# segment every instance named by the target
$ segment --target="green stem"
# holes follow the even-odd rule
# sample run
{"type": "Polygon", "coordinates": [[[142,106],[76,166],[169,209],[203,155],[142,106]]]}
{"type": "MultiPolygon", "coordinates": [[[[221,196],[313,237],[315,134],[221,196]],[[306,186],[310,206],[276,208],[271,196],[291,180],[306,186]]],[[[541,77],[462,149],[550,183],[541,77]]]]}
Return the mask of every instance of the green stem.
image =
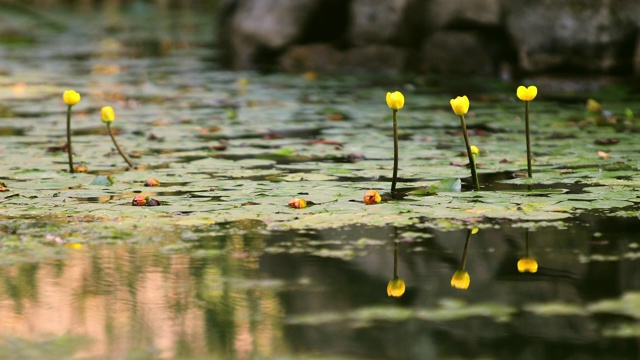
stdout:
{"type": "Polygon", "coordinates": [[[529,101],[525,101],[525,127],[526,137],[527,159],[527,165],[528,177],[532,179],[532,167],[531,144],[530,139],[529,116],[529,101]]]}
{"type": "Polygon", "coordinates": [[[119,153],[127,163],[128,164],[130,168],[134,168],[134,165],[121,149],[118,144],[114,136],[111,128],[110,123],[107,123],[107,128],[110,136],[116,148],[119,153]]]}
{"type": "Polygon", "coordinates": [[[467,235],[467,236],[464,247],[463,254],[461,262],[462,263],[461,268],[463,270],[467,269],[466,268],[466,264],[469,246],[472,233],[472,231],[473,230],[469,229],[467,235]]]}
{"type": "MultiPolygon", "coordinates": [[[[479,186],[478,173],[477,174],[476,159],[476,155],[474,154],[472,154],[472,160],[473,160],[471,164],[472,168],[472,174],[474,174],[474,180],[476,185],[479,186]]],[[[479,190],[479,188],[476,188],[476,190],[479,190]]]]}
{"type": "Polygon", "coordinates": [[[478,179],[472,152],[468,134],[465,120],[464,115],[460,115],[460,119],[464,138],[470,165],[474,189],[478,191],[480,190],[479,185],[478,179]]]}
{"type": "Polygon", "coordinates": [[[394,109],[393,112],[393,122],[394,144],[394,162],[392,182],[391,189],[392,196],[394,195],[396,188],[397,177],[399,158],[398,132],[397,117],[397,113],[398,111],[394,109]]]}
{"type": "Polygon", "coordinates": [[[68,154],[69,170],[70,174],[75,172],[73,165],[73,155],[71,137],[71,113],[72,105],[68,105],[67,114],[67,148],[68,154]]]}

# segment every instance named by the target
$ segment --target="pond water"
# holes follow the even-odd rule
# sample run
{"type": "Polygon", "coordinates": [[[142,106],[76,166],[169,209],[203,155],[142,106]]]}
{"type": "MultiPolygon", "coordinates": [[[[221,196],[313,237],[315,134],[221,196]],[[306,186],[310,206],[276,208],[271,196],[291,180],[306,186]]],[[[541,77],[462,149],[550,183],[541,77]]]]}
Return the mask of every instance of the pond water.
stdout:
{"type": "Polygon", "coordinates": [[[640,202],[639,93],[637,88],[617,78],[524,79],[539,86],[539,96],[531,104],[534,178],[527,179],[522,103],[515,99],[516,84],[486,79],[457,79],[371,74],[264,74],[228,71],[218,66],[212,7],[186,2],[174,9],[136,0],[125,5],[107,2],[100,6],[28,8],[0,3],[0,322],[0,359],[555,359],[637,359],[640,355],[640,248],[638,237],[640,202]],[[367,190],[389,191],[393,158],[391,113],[383,99],[387,91],[402,90],[407,102],[399,113],[400,145],[399,189],[405,197],[366,206],[362,197],[367,190]],[[479,168],[481,191],[472,191],[459,121],[452,112],[448,99],[466,93],[472,102],[467,119],[472,142],[480,148],[479,168]],[[72,114],[74,161],[87,165],[89,172],[69,174],[66,151],[66,107],[60,95],[69,88],[83,95],[72,114]],[[130,170],[116,151],[98,112],[107,104],[116,110],[116,139],[138,166],[130,170]],[[467,290],[451,287],[452,275],[463,268],[470,278],[467,290]],[[160,206],[131,207],[134,196],[144,194],[160,201],[160,206]],[[406,289],[388,297],[387,286],[395,278],[403,280],[406,289]],[[310,204],[305,210],[287,207],[291,197],[304,197],[310,204]],[[584,108],[590,97],[602,104],[603,109],[584,108]],[[520,272],[524,257],[537,272],[520,272]],[[161,187],[142,186],[149,177],[159,179],[161,187]]]}

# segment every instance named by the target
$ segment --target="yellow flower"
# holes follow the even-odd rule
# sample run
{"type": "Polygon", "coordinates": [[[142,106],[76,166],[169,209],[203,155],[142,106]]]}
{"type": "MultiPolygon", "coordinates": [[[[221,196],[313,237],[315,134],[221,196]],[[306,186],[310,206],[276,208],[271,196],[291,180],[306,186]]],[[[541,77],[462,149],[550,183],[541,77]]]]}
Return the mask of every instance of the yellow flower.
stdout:
{"type": "Polygon", "coordinates": [[[532,258],[528,257],[523,257],[525,258],[520,259],[517,264],[518,271],[521,273],[528,272],[532,273],[536,273],[538,269],[538,264],[536,260],[532,258]]]}
{"type": "Polygon", "coordinates": [[[115,114],[113,108],[110,106],[104,106],[106,107],[102,107],[100,112],[102,121],[105,123],[110,123],[114,121],[115,119],[115,114]]]}
{"type": "Polygon", "coordinates": [[[470,277],[467,271],[462,269],[458,269],[454,274],[451,280],[451,286],[460,289],[464,290],[468,289],[470,282],[470,277]]]}
{"type": "Polygon", "coordinates": [[[533,101],[537,94],[537,87],[532,85],[528,87],[520,86],[517,89],[517,95],[520,100],[525,101],[533,101]]]}
{"type": "Polygon", "coordinates": [[[450,103],[455,114],[461,116],[459,115],[464,115],[468,112],[469,106],[469,101],[467,97],[468,96],[459,96],[455,98],[457,99],[452,99],[451,98],[450,103]]]}
{"type": "Polygon", "coordinates": [[[398,110],[402,109],[405,101],[402,93],[398,91],[392,92],[394,93],[387,92],[386,99],[387,104],[391,109],[398,110]]]}
{"type": "Polygon", "coordinates": [[[400,297],[404,294],[405,290],[405,284],[403,280],[401,278],[395,277],[395,278],[389,281],[387,288],[387,293],[389,297],[400,297]]]}
{"type": "Polygon", "coordinates": [[[477,234],[479,232],[479,228],[474,228],[471,230],[471,234],[477,234]]]}
{"type": "Polygon", "coordinates": [[[73,90],[65,90],[63,94],[63,99],[66,104],[72,106],[78,103],[81,99],[81,98],[80,94],[73,90]]]}
{"type": "Polygon", "coordinates": [[[470,146],[472,154],[473,155],[479,155],[479,151],[478,147],[477,147],[473,145],[471,146],[470,146]]]}
{"type": "Polygon", "coordinates": [[[365,204],[369,205],[373,204],[377,204],[381,202],[381,197],[379,193],[377,191],[373,190],[368,190],[365,194],[363,199],[365,203],[365,204]]]}

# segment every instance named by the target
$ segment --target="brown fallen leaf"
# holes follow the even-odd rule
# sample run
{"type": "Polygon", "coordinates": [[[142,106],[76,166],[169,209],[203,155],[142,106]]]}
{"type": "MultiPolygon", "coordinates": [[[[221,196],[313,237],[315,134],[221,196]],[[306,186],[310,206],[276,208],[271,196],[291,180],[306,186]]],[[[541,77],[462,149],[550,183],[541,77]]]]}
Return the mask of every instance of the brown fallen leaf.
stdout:
{"type": "Polygon", "coordinates": [[[611,138],[601,138],[603,139],[599,139],[595,140],[595,144],[598,145],[614,145],[619,143],[620,141],[619,139],[611,138]]]}

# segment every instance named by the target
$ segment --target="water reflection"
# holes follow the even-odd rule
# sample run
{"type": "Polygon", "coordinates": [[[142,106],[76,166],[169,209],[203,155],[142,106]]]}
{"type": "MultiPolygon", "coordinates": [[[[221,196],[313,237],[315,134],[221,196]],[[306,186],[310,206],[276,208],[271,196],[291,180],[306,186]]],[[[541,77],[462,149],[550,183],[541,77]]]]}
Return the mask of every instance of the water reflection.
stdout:
{"type": "Polygon", "coordinates": [[[453,275],[451,281],[451,286],[457,289],[463,290],[467,290],[470,284],[470,275],[466,269],[466,265],[467,259],[471,236],[479,231],[479,228],[468,229],[460,267],[453,275]]]}
{"type": "Polygon", "coordinates": [[[627,255],[637,242],[635,237],[617,231],[633,225],[631,219],[608,228],[595,217],[563,230],[549,227],[529,231],[538,253],[545,251],[545,267],[533,276],[523,276],[514,265],[518,258],[532,258],[523,228],[507,228],[442,232],[418,228],[355,227],[304,232],[288,231],[266,232],[262,221],[245,221],[227,225],[213,225],[192,229],[179,229],[155,245],[140,246],[87,244],[79,249],[69,248],[64,258],[0,267],[0,356],[10,352],[19,359],[29,351],[44,351],[40,359],[59,358],[43,349],[62,347],[56,354],[67,353],[79,358],[129,358],[137,353],[143,358],[225,358],[234,359],[299,357],[309,353],[321,354],[326,358],[371,358],[402,359],[450,357],[473,358],[479,354],[523,356],[532,350],[536,358],[547,358],[557,351],[561,358],[592,351],[594,358],[606,354],[621,357],[638,352],[638,344],[631,338],[602,336],[604,330],[620,335],[622,329],[636,326],[634,318],[620,317],[610,303],[640,290],[640,266],[627,255]],[[463,293],[449,287],[448,280],[452,270],[473,269],[474,285],[463,293]],[[379,291],[390,283],[393,299],[379,291]],[[619,259],[603,261],[605,254],[613,255],[618,248],[619,259]],[[411,292],[404,293],[404,280],[411,285],[411,292]],[[394,268],[393,278],[389,282],[389,268],[394,268]],[[480,238],[471,248],[471,237],[480,238]]]}
{"type": "Polygon", "coordinates": [[[518,260],[517,265],[518,271],[521,273],[527,272],[532,273],[536,273],[538,270],[538,262],[531,256],[529,252],[529,247],[530,231],[528,228],[526,232],[525,245],[525,253],[523,257],[518,260]]]}
{"type": "Polygon", "coordinates": [[[40,264],[26,264],[0,269],[0,313],[3,319],[0,329],[0,338],[17,338],[33,341],[36,348],[41,341],[69,334],[91,340],[74,354],[79,358],[129,358],[130,354],[140,354],[147,358],[188,358],[209,355],[218,358],[251,358],[258,354],[267,358],[282,340],[280,331],[275,327],[282,312],[275,298],[275,290],[261,283],[256,273],[256,258],[251,252],[254,243],[261,241],[255,237],[232,236],[223,247],[233,255],[225,259],[207,260],[180,254],[168,255],[153,247],[106,246],[93,249],[89,252],[72,252],[66,260],[40,264]]]}
{"type": "Polygon", "coordinates": [[[389,297],[401,297],[405,292],[406,287],[403,279],[398,276],[398,251],[399,243],[397,239],[394,242],[394,255],[393,278],[389,282],[387,286],[387,293],[389,297]]]}

